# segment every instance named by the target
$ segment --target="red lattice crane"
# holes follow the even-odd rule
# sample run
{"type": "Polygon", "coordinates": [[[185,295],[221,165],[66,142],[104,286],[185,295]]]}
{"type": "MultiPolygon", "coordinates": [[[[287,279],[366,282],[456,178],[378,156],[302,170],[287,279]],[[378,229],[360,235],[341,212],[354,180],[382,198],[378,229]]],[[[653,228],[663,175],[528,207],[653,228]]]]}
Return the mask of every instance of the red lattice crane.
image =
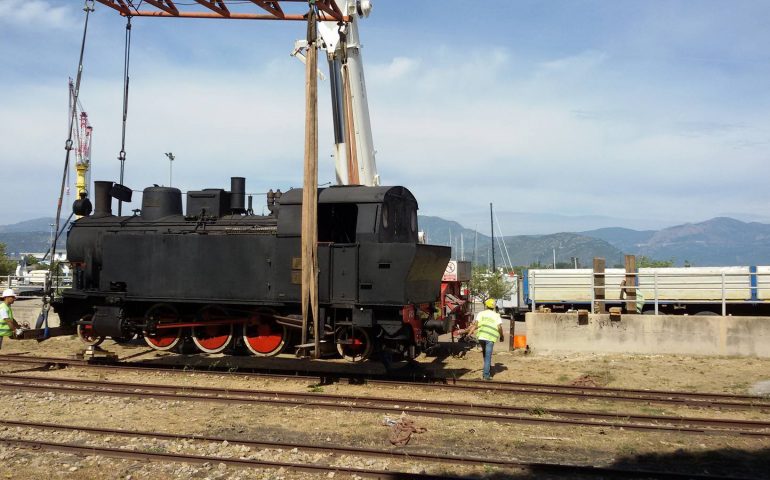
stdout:
{"type": "MultiPolygon", "coordinates": [[[[357,20],[369,15],[373,5],[370,0],[315,0],[314,5],[318,8],[319,33],[329,61],[334,131],[336,183],[345,185],[354,184],[373,186],[381,184],[377,169],[364,76],[357,20]]],[[[223,0],[117,0],[95,0],[115,10],[125,17],[188,18],[307,21],[308,0],[242,0],[238,2],[223,0]]],[[[298,42],[293,55],[307,47],[306,42],[298,42]]]]}
{"type": "MultiPolygon", "coordinates": [[[[222,0],[196,0],[195,4],[173,0],[97,0],[98,2],[116,10],[124,16],[137,16],[195,18],[211,18],[257,20],[283,20],[306,21],[307,0],[253,0],[236,4],[222,0]],[[306,13],[294,12],[299,9],[306,13]],[[146,4],[148,8],[141,10],[146,4]]],[[[321,21],[349,21],[349,16],[343,13],[334,0],[316,0],[315,4],[318,8],[321,21]]]]}

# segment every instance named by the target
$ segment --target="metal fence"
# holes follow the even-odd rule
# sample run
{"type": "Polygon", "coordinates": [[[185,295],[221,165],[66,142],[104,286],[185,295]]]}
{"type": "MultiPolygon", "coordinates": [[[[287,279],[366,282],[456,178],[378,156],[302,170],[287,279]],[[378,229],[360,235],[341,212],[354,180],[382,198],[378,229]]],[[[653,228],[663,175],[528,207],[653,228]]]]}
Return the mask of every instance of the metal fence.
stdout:
{"type": "MultiPolygon", "coordinates": [[[[25,276],[8,275],[4,277],[0,277],[0,288],[4,289],[9,288],[20,290],[30,290],[36,287],[43,289],[49,280],[50,275],[47,272],[45,275],[25,276]]],[[[57,286],[57,288],[69,288],[72,284],[72,276],[70,275],[53,276],[53,285],[57,286]]]]}

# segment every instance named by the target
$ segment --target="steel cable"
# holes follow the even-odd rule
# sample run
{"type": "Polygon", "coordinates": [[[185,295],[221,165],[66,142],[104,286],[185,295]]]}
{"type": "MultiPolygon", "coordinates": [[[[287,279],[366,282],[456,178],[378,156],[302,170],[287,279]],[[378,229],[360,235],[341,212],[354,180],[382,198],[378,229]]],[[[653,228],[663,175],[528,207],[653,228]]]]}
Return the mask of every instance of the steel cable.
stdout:
{"type": "MultiPolygon", "coordinates": [[[[60,191],[57,206],[57,211],[55,219],[55,232],[59,231],[61,213],[67,175],[69,168],[70,156],[73,146],[72,140],[75,121],[72,116],[69,117],[68,137],[65,143],[65,148],[66,152],[60,191]]],[[[86,0],[84,4],[85,17],[83,33],[79,57],[78,70],[74,89],[72,95],[73,106],[77,106],[79,99],[79,93],[83,70],[83,63],[90,13],[94,11],[94,0],[86,0]]],[[[54,275],[56,246],[57,235],[52,241],[50,252],[52,253],[51,258],[49,272],[52,279],[54,275]]],[[[50,296],[52,289],[52,285],[50,285],[46,292],[46,297],[50,296]]]]}
{"type": "MultiPolygon", "coordinates": [[[[124,178],[124,173],[126,154],[125,147],[129,88],[130,47],[131,45],[131,16],[127,16],[124,51],[124,71],[123,78],[124,82],[123,97],[122,132],[121,149],[118,156],[120,163],[120,172],[119,183],[123,186],[124,178]]],[[[118,207],[118,216],[122,216],[122,200],[119,200],[118,207]]]]}

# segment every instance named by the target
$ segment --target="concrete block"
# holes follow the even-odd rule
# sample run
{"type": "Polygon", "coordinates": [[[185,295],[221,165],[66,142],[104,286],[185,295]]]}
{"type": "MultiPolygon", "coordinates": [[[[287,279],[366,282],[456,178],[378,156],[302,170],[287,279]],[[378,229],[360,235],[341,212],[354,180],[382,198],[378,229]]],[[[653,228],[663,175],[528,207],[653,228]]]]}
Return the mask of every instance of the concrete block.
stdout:
{"type": "Polygon", "coordinates": [[[770,317],[748,317],[645,315],[623,315],[617,320],[606,314],[589,314],[587,321],[584,317],[571,314],[527,313],[526,318],[527,342],[537,352],[557,351],[656,354],[679,354],[770,357],[770,317]]]}

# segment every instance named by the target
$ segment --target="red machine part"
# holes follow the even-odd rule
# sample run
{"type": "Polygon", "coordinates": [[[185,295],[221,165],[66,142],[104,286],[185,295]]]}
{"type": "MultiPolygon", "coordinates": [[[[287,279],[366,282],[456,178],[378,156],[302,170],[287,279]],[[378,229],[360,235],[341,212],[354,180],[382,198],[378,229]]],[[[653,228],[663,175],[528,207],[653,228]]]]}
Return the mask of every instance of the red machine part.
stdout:
{"type": "Polygon", "coordinates": [[[451,316],[454,320],[454,325],[450,328],[453,332],[459,329],[466,329],[472,322],[472,315],[469,310],[470,306],[469,298],[469,291],[462,286],[462,282],[456,281],[442,281],[439,300],[438,304],[439,308],[439,313],[438,318],[443,320],[451,316]]]}
{"type": "Polygon", "coordinates": [[[422,324],[418,314],[414,305],[406,305],[401,309],[402,319],[405,324],[409,324],[412,328],[414,336],[415,341],[418,342],[422,339],[422,324]]]}

